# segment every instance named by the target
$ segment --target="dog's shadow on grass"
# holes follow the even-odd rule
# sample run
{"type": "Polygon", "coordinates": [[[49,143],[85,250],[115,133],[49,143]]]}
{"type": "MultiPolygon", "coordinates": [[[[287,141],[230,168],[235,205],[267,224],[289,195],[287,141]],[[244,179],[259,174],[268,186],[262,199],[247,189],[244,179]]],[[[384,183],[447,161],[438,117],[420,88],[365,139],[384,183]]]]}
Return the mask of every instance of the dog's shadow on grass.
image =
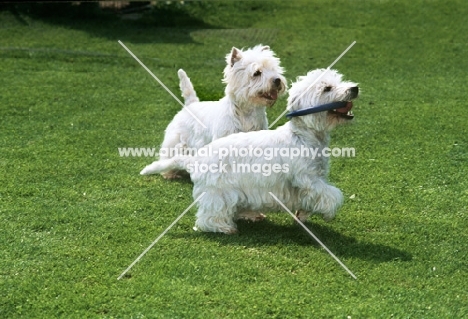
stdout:
{"type": "Polygon", "coordinates": [[[103,37],[114,41],[121,40],[136,43],[195,43],[190,33],[194,30],[219,28],[205,22],[199,17],[193,15],[184,6],[175,4],[162,4],[158,6],[151,6],[145,3],[131,3],[113,10],[101,7],[98,2],[74,2],[30,2],[26,3],[13,3],[0,6],[0,10],[8,10],[15,16],[18,21],[24,25],[30,25],[30,18],[42,21],[49,24],[83,31],[97,37],[103,37]]]}
{"type": "MultiPolygon", "coordinates": [[[[280,225],[266,220],[258,223],[254,223],[245,221],[238,221],[239,234],[233,235],[227,235],[216,233],[198,233],[208,239],[216,241],[223,245],[235,245],[253,247],[276,245],[297,245],[310,246],[317,249],[322,247],[300,226],[292,221],[290,225],[280,225]]],[[[354,238],[340,233],[324,225],[311,222],[307,222],[306,225],[335,255],[343,257],[354,257],[366,260],[371,260],[376,262],[403,261],[412,261],[412,255],[406,251],[385,245],[359,241],[354,238]]]]}

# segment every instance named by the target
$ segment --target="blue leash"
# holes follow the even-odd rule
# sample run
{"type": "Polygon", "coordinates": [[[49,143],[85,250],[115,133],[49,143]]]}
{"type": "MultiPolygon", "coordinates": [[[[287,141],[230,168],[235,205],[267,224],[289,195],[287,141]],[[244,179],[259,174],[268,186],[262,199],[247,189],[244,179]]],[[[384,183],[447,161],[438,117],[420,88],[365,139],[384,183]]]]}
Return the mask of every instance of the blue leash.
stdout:
{"type": "Polygon", "coordinates": [[[295,111],[286,114],[287,119],[288,118],[307,115],[324,111],[342,108],[346,106],[348,102],[342,101],[340,102],[334,102],[317,106],[312,107],[295,111]]]}

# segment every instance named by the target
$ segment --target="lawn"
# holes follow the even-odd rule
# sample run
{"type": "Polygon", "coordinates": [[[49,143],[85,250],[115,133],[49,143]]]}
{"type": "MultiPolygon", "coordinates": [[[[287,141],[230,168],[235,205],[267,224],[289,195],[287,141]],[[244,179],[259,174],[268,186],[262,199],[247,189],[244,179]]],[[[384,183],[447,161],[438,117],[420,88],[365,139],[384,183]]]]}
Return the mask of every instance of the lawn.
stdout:
{"type": "MultiPolygon", "coordinates": [[[[118,13],[99,10],[96,4],[2,4],[0,13],[0,318],[468,318],[468,179],[468,117],[465,86],[468,81],[468,4],[465,0],[319,1],[218,1],[163,4],[143,12],[137,10],[118,13]],[[289,83],[312,69],[328,67],[353,40],[357,43],[335,66],[347,79],[360,83],[361,95],[354,105],[355,123],[332,132],[332,147],[355,147],[356,157],[331,159],[330,181],[344,192],[345,202],[334,221],[327,223],[313,216],[306,226],[358,276],[354,280],[284,212],[271,212],[262,223],[239,223],[240,234],[232,235],[193,232],[195,207],[119,281],[118,277],[147,246],[193,202],[191,181],[168,181],[158,176],[140,176],[138,172],[155,158],[119,156],[118,147],[159,147],[165,128],[180,107],[116,41],[126,44],[175,94],[179,95],[177,70],[182,67],[191,78],[201,100],[215,100],[223,96],[222,72],[226,55],[233,46],[244,48],[261,43],[269,45],[281,59],[289,83]]],[[[283,96],[268,113],[270,124],[282,113],[287,103],[283,96]]]]}

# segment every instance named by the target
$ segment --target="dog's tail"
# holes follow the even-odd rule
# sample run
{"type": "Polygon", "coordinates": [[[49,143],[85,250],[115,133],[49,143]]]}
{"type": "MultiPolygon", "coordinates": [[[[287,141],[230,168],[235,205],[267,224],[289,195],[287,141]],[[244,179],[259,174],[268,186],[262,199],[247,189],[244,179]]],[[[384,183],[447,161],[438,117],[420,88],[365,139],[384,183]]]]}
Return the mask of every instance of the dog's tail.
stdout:
{"type": "Polygon", "coordinates": [[[190,159],[185,156],[176,156],[171,158],[156,161],[146,166],[140,173],[140,175],[147,175],[163,173],[168,172],[174,170],[186,171],[188,166],[186,165],[190,163],[190,159]]]}
{"type": "Polygon", "coordinates": [[[175,157],[172,158],[156,161],[146,166],[140,173],[142,175],[148,175],[162,173],[167,172],[173,170],[186,170],[186,167],[185,162],[183,158],[175,157]]]}
{"type": "Polygon", "coordinates": [[[180,88],[182,92],[182,97],[184,98],[186,106],[196,102],[199,102],[199,98],[197,96],[193,86],[189,78],[186,73],[183,69],[179,69],[178,71],[178,75],[180,80],[180,88]]]}

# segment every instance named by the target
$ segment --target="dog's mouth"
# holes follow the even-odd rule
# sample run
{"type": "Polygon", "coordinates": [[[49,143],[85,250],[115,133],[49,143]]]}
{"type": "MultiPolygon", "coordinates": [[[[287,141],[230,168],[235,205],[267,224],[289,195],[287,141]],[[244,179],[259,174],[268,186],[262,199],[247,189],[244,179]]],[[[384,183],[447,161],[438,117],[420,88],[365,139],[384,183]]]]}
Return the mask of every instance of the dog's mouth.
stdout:
{"type": "Polygon", "coordinates": [[[348,101],[345,107],[340,108],[327,111],[330,112],[328,113],[334,114],[346,119],[350,119],[349,120],[354,118],[354,115],[352,111],[353,103],[352,101],[348,101]]]}
{"type": "Polygon", "coordinates": [[[268,100],[272,101],[276,101],[278,97],[278,91],[276,90],[271,90],[270,92],[266,92],[260,95],[262,97],[268,100]]]}

